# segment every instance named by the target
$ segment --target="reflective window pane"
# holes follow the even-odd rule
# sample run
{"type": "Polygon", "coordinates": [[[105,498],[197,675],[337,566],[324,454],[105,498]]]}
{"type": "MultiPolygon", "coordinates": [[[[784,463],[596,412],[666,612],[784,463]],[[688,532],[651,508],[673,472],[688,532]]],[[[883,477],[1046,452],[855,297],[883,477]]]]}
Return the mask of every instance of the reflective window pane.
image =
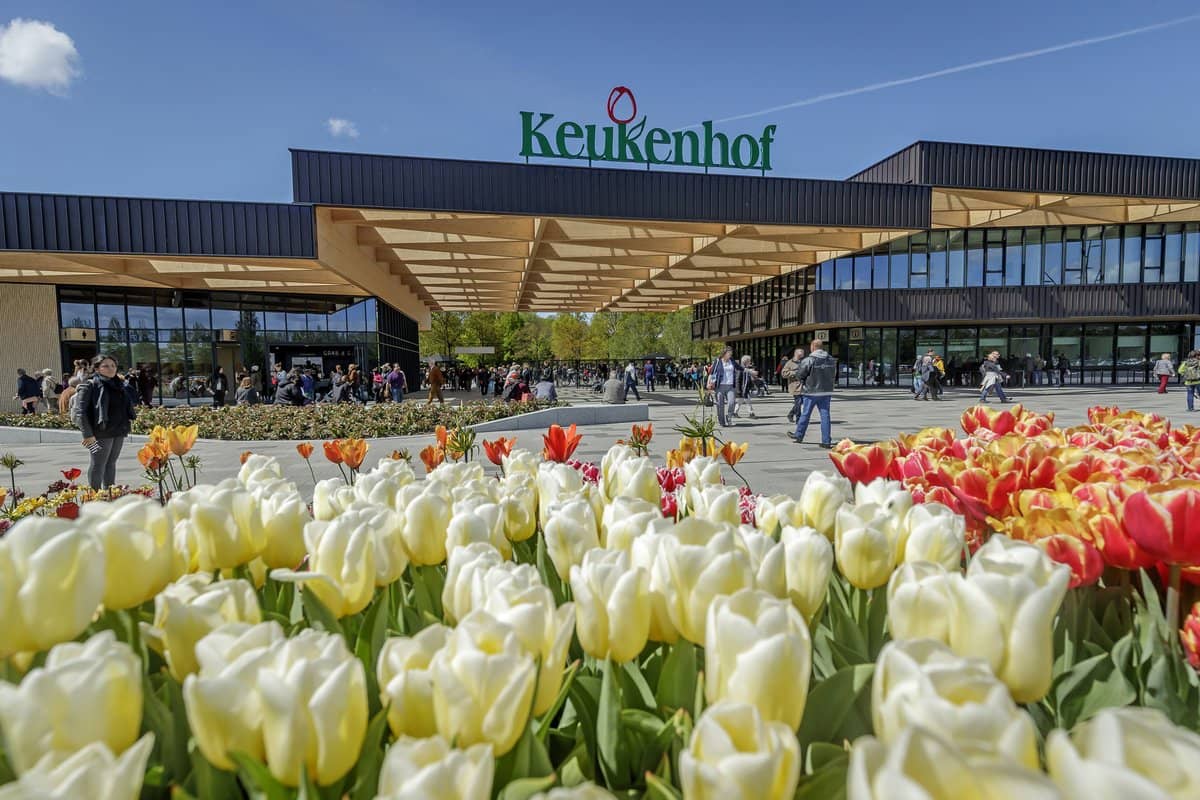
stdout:
{"type": "Polygon", "coordinates": [[[949,287],[960,287],[965,286],[965,232],[960,230],[949,232],[948,241],[948,262],[949,266],[948,283],[949,287]]]}
{"type": "Polygon", "coordinates": [[[1112,284],[1119,283],[1121,249],[1120,226],[1114,226],[1105,227],[1103,238],[1103,268],[1100,280],[1106,284],[1112,284]]]}
{"type": "Polygon", "coordinates": [[[1200,223],[1188,223],[1185,227],[1184,258],[1184,271],[1183,280],[1190,282],[1200,281],[1200,223]]]}
{"type": "MultiPolygon", "coordinates": [[[[819,290],[828,291],[834,289],[834,262],[826,261],[819,266],[819,290]]],[[[362,330],[361,320],[362,312],[360,306],[356,304],[349,307],[346,311],[348,330],[362,330]]]]}
{"type": "Polygon", "coordinates": [[[947,234],[944,230],[930,233],[929,274],[929,287],[934,288],[944,288],[947,283],[947,268],[948,264],[947,241],[947,234]]]}
{"type": "Polygon", "coordinates": [[[1102,266],[1101,233],[1103,229],[1099,226],[1093,226],[1085,229],[1082,261],[1082,270],[1084,277],[1084,282],[1091,285],[1101,282],[1102,266]]]}
{"type": "Polygon", "coordinates": [[[1182,255],[1183,247],[1182,226],[1178,224],[1169,224],[1164,227],[1164,261],[1163,282],[1177,282],[1181,280],[1182,274],[1182,255]]]}
{"type": "Polygon", "coordinates": [[[1140,279],[1139,271],[1142,254],[1142,245],[1141,226],[1126,226],[1123,248],[1122,271],[1122,283],[1137,283],[1140,279]]]}
{"type": "Polygon", "coordinates": [[[183,328],[183,310],[180,308],[159,306],[156,310],[157,318],[157,327],[161,329],[183,328]]]}
{"type": "Polygon", "coordinates": [[[155,332],[156,328],[154,308],[150,306],[136,305],[129,305],[127,309],[128,322],[131,342],[155,342],[155,332]]]}
{"type": "Polygon", "coordinates": [[[1063,271],[1064,249],[1062,240],[1063,232],[1062,228],[1050,228],[1045,231],[1045,237],[1043,264],[1043,283],[1049,285],[1061,285],[1063,281],[1063,271]]]}
{"type": "Polygon", "coordinates": [[[95,309],[93,303],[63,302],[60,305],[60,319],[62,327],[87,328],[96,328],[95,309]]]}
{"type": "Polygon", "coordinates": [[[872,274],[873,286],[876,288],[887,288],[889,279],[888,264],[888,253],[887,248],[882,248],[875,250],[872,259],[872,274]]]}
{"type": "Polygon", "coordinates": [[[982,231],[968,231],[967,236],[967,257],[966,266],[967,270],[966,281],[966,286],[982,286],[984,269],[984,235],[982,231]]]}
{"type": "Polygon", "coordinates": [[[908,241],[903,239],[890,244],[890,273],[889,286],[894,289],[907,288],[908,284],[909,265],[908,250],[908,241]]]}
{"type": "Polygon", "coordinates": [[[215,330],[232,330],[238,327],[240,315],[237,309],[231,308],[212,308],[212,325],[215,330]]]}
{"type": "Polygon", "coordinates": [[[838,290],[847,290],[852,288],[853,284],[853,258],[838,258],[835,263],[835,284],[834,288],[838,290]]]}
{"type": "Polygon", "coordinates": [[[1041,275],[1042,255],[1042,229],[1031,228],[1025,230],[1024,239],[1024,284],[1030,286],[1036,286],[1041,285],[1042,279],[1041,275]]]}
{"type": "Polygon", "coordinates": [[[985,238],[986,243],[985,254],[985,286],[998,286],[1003,285],[1003,271],[1004,255],[1003,250],[1004,230],[987,230],[985,238]]]}
{"type": "Polygon", "coordinates": [[[1005,269],[1005,285],[1012,286],[1019,286],[1022,282],[1022,231],[1018,229],[1010,229],[1005,232],[1005,253],[1004,257],[1005,269]]]}
{"type": "Polygon", "coordinates": [[[871,272],[872,267],[871,262],[871,257],[868,255],[861,255],[853,258],[853,289],[870,289],[872,277],[871,272]]]}

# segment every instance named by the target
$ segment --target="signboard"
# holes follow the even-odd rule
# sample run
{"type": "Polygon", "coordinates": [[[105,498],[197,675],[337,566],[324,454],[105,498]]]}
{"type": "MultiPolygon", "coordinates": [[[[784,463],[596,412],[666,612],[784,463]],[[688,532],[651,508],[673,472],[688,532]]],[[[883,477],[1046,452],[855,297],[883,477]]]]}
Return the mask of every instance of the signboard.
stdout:
{"type": "Polygon", "coordinates": [[[582,124],[568,120],[557,122],[553,113],[522,111],[520,115],[522,125],[521,156],[543,158],[634,163],[733,169],[771,170],[771,149],[777,125],[766,125],[758,136],[744,133],[736,135],[714,131],[713,121],[702,122],[698,130],[688,128],[670,131],[660,127],[647,128],[647,116],[637,119],[638,107],[632,91],[623,85],[612,88],[607,103],[607,114],[613,125],[582,124]]]}
{"type": "Polygon", "coordinates": [[[826,329],[827,330],[818,330],[814,332],[813,337],[815,339],[819,339],[827,343],[831,340],[829,335],[830,331],[826,329]]]}
{"type": "Polygon", "coordinates": [[[468,354],[494,354],[496,349],[492,346],[456,346],[453,350],[455,354],[459,355],[468,354]]]}

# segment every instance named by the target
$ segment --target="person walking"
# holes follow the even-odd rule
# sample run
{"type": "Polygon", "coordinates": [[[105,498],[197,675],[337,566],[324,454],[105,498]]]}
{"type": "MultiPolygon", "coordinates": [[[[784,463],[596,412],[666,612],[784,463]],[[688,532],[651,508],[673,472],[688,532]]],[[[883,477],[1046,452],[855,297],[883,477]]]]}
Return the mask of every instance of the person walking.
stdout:
{"type": "Polygon", "coordinates": [[[820,446],[826,449],[832,449],[832,423],[830,409],[836,375],[836,361],[824,349],[824,340],[815,339],[811,342],[809,355],[801,362],[796,379],[804,385],[801,411],[797,418],[796,429],[790,436],[797,444],[803,443],[814,408],[818,410],[820,415],[821,439],[820,446]]]}
{"type": "Polygon", "coordinates": [[[741,370],[738,374],[738,388],[733,413],[733,417],[739,417],[743,408],[747,409],[749,418],[755,419],[755,413],[750,393],[753,388],[757,372],[753,366],[751,355],[743,355],[740,360],[741,370]]]}
{"type": "Polygon", "coordinates": [[[1056,364],[1055,364],[1059,379],[1059,387],[1066,387],[1070,373],[1070,361],[1066,356],[1060,353],[1057,357],[1056,364]]]}
{"type": "Polygon", "coordinates": [[[117,375],[118,364],[113,357],[102,354],[96,356],[92,362],[94,373],[90,379],[80,384],[78,391],[75,420],[82,434],[82,444],[91,454],[88,475],[89,485],[96,490],[114,486],[116,467],[125,439],[130,433],[131,423],[136,417],[136,410],[124,385],[117,375]]]}
{"type": "Polygon", "coordinates": [[[67,385],[63,392],[58,396],[58,413],[61,415],[71,417],[74,407],[73,400],[77,392],[81,380],[73,374],[67,379],[67,385]]]}
{"type": "Polygon", "coordinates": [[[796,347],[791,359],[787,359],[780,370],[781,380],[785,386],[789,386],[793,399],[793,403],[787,417],[789,423],[794,423],[801,410],[802,398],[804,387],[802,382],[797,379],[799,367],[805,356],[805,350],[801,347],[796,347]]]}
{"type": "Polygon", "coordinates": [[[213,407],[224,406],[228,389],[228,379],[224,371],[223,366],[218,366],[213,375],[212,390],[213,388],[213,407]]]}
{"type": "Polygon", "coordinates": [[[1157,393],[1162,394],[1167,393],[1167,386],[1169,381],[1176,373],[1176,369],[1171,359],[1171,354],[1167,353],[1163,353],[1160,359],[1156,361],[1153,370],[1153,375],[1157,377],[1159,382],[1157,393]]]}
{"type": "Polygon", "coordinates": [[[925,400],[927,401],[931,399],[930,394],[935,391],[937,370],[931,357],[927,355],[922,358],[917,371],[921,379],[921,386],[915,394],[913,399],[917,401],[925,400]]]}
{"type": "Polygon", "coordinates": [[[1001,403],[1006,403],[1010,402],[1003,389],[1002,383],[1006,374],[999,362],[1000,356],[999,351],[992,351],[980,366],[980,371],[983,377],[979,403],[987,403],[986,399],[989,393],[994,389],[1001,403]]]}
{"type": "Polygon", "coordinates": [[[431,405],[435,398],[439,403],[444,404],[445,402],[442,392],[442,388],[445,383],[445,377],[443,373],[435,362],[431,362],[427,377],[428,387],[428,392],[427,405],[431,405]]]}
{"type": "Polygon", "coordinates": [[[235,395],[235,402],[236,406],[255,405],[261,403],[261,398],[259,393],[254,387],[251,377],[247,376],[242,378],[235,395]]]}
{"type": "Polygon", "coordinates": [[[1186,400],[1187,410],[1191,412],[1195,411],[1195,398],[1200,392],[1200,350],[1194,350],[1188,353],[1187,357],[1179,367],[1178,373],[1182,378],[1187,393],[1186,400]]]}
{"type": "Polygon", "coordinates": [[[733,350],[729,347],[725,347],[720,356],[711,366],[708,377],[707,388],[715,392],[715,403],[717,407],[718,422],[723,427],[727,427],[732,424],[732,416],[739,376],[742,369],[741,364],[733,360],[733,350]]]}
{"type": "Polygon", "coordinates": [[[638,385],[637,372],[632,361],[629,361],[625,369],[626,398],[627,400],[628,394],[631,390],[640,403],[640,393],[638,389],[638,385]]]}
{"type": "Polygon", "coordinates": [[[58,385],[53,376],[53,370],[46,368],[42,370],[39,378],[41,394],[41,401],[45,404],[47,413],[53,412],[57,404],[58,385]]]}
{"type": "Polygon", "coordinates": [[[19,400],[21,408],[21,414],[36,414],[41,393],[40,382],[35,378],[27,374],[23,368],[17,368],[17,391],[12,400],[19,400]]]}
{"type": "Polygon", "coordinates": [[[655,389],[655,367],[653,362],[649,360],[646,360],[643,368],[643,372],[645,387],[648,392],[653,392],[655,389]]]}
{"type": "Polygon", "coordinates": [[[405,390],[407,389],[406,379],[406,375],[397,363],[387,374],[386,381],[392,401],[398,403],[402,402],[405,390]]]}

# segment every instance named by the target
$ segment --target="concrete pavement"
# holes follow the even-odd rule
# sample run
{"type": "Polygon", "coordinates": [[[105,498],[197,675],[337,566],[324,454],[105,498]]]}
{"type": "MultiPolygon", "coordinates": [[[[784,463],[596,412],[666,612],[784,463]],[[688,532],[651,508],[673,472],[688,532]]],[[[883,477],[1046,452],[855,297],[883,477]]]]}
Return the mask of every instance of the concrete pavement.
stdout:
{"type": "MultiPolygon", "coordinates": [[[[756,419],[743,418],[722,431],[724,438],[751,444],[739,469],[756,492],[796,492],[810,470],[832,469],[827,452],[817,447],[819,424],[815,413],[805,444],[796,445],[786,436],[791,398],[776,391],[770,397],[754,400],[756,419]]],[[[915,402],[907,390],[891,389],[849,389],[837,391],[832,404],[833,440],[874,441],[931,426],[958,428],[962,410],[978,401],[977,391],[950,388],[941,402],[915,402]]],[[[1187,414],[1183,387],[1173,386],[1167,395],[1157,395],[1152,387],[1071,386],[1064,389],[1045,387],[1012,391],[1013,399],[1037,411],[1055,411],[1057,424],[1068,426],[1084,423],[1089,405],[1114,405],[1162,414],[1178,424],[1200,424],[1200,414],[1187,414]]],[[[296,441],[235,442],[199,441],[193,450],[202,460],[199,480],[210,483],[236,474],[243,451],[278,456],[289,478],[305,490],[313,484],[308,469],[295,450],[296,441]]],[[[48,483],[60,478],[59,470],[87,466],[87,452],[75,443],[0,444],[0,453],[13,452],[26,463],[18,472],[18,485],[32,494],[41,492],[48,483]]],[[[642,392],[655,431],[650,453],[659,461],[680,437],[672,428],[695,410],[693,393],[680,391],[642,392]]],[[[583,438],[575,457],[596,462],[616,440],[628,436],[631,427],[626,423],[580,427],[583,438]]],[[[397,449],[408,449],[419,474],[423,471],[416,454],[434,439],[431,435],[371,439],[366,466],[397,449]]],[[[120,458],[118,481],[140,484],[142,470],[135,456],[145,437],[130,437],[120,458]]],[[[519,447],[541,451],[541,431],[512,430],[479,435],[479,439],[501,436],[516,437],[519,447]]],[[[311,460],[318,478],[337,476],[337,469],[324,460],[318,441],[311,460]]],[[[592,403],[595,397],[585,390],[563,389],[564,399],[574,403],[592,403]]]]}

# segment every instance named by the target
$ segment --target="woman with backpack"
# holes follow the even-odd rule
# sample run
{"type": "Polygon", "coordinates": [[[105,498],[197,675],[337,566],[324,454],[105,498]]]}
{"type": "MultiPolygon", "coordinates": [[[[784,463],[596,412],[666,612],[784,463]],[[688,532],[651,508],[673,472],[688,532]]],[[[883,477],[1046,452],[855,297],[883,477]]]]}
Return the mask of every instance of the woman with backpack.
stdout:
{"type": "Polygon", "coordinates": [[[1182,376],[1187,395],[1186,396],[1187,410],[1191,412],[1195,411],[1195,398],[1200,392],[1200,350],[1191,350],[1177,372],[1182,376]]]}
{"type": "Polygon", "coordinates": [[[90,486],[97,490],[114,486],[116,467],[125,439],[130,433],[131,423],[136,417],[136,411],[122,380],[117,375],[118,364],[113,357],[101,354],[92,359],[93,375],[78,386],[75,420],[83,435],[82,444],[91,454],[88,476],[90,486]]]}

